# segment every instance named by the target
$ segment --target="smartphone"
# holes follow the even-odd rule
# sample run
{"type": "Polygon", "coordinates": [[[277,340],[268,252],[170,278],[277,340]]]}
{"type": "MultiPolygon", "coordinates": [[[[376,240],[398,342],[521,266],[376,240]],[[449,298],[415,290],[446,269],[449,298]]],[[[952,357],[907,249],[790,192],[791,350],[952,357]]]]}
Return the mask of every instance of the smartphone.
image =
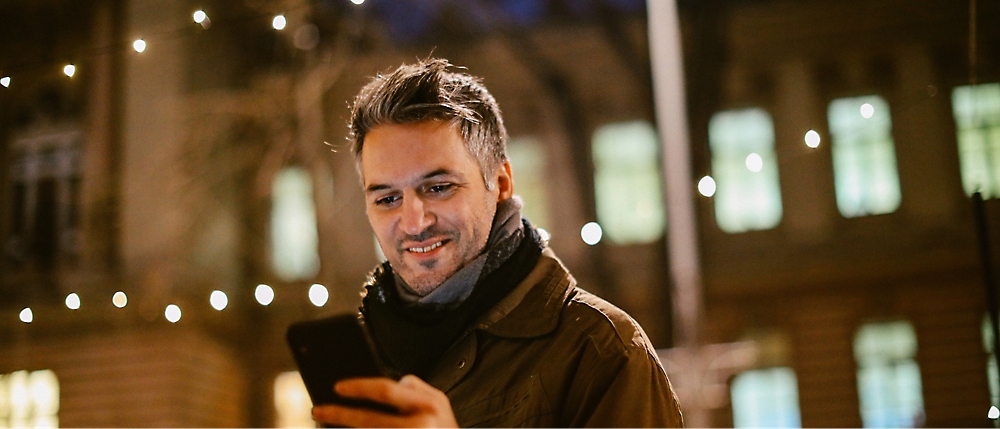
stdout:
{"type": "Polygon", "coordinates": [[[331,404],[370,408],[385,412],[396,412],[390,407],[368,401],[342,398],[333,391],[333,385],[341,379],[357,377],[388,377],[398,379],[383,365],[378,357],[374,344],[363,322],[357,314],[344,314],[316,320],[297,322],[288,328],[286,337],[308,393],[314,405],[331,404]]]}

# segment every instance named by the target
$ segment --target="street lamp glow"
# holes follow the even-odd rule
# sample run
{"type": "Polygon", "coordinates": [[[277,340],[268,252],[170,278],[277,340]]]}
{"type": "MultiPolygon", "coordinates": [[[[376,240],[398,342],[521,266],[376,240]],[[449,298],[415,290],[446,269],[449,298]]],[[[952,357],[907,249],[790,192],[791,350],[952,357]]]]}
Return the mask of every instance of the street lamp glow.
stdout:
{"type": "Polygon", "coordinates": [[[282,30],[286,27],[287,23],[286,19],[284,15],[278,15],[273,18],[272,23],[272,27],[276,30],[282,30]]]}
{"type": "Polygon", "coordinates": [[[142,39],[138,39],[133,42],[133,47],[136,52],[141,53],[146,49],[146,42],[142,39]]]}
{"type": "Polygon", "coordinates": [[[81,302],[79,295],[76,293],[70,293],[65,300],[65,304],[68,308],[72,310],[76,310],[80,308],[81,302]]]}
{"type": "Polygon", "coordinates": [[[259,284],[255,290],[255,297],[258,302],[262,305],[266,306],[273,302],[274,297],[274,293],[273,289],[269,286],[265,284],[259,284]]]}
{"type": "Polygon", "coordinates": [[[821,139],[819,133],[814,130],[809,130],[805,135],[804,141],[808,147],[812,148],[816,148],[819,146],[821,139]]]}
{"type": "Polygon", "coordinates": [[[19,319],[23,322],[27,324],[32,322],[33,320],[33,314],[32,310],[29,307],[23,308],[19,314],[19,319]]]}
{"type": "Polygon", "coordinates": [[[116,307],[121,308],[125,307],[127,304],[127,297],[125,293],[121,291],[117,291],[113,296],[112,302],[116,307]]]}
{"type": "Polygon", "coordinates": [[[206,19],[207,18],[207,14],[202,10],[198,10],[193,13],[193,18],[194,22],[199,24],[203,23],[206,19]]]}
{"type": "Polygon", "coordinates": [[[715,193],[717,189],[716,181],[710,176],[704,176],[698,183],[698,190],[700,194],[706,197],[712,197],[715,193]]]}
{"type": "Polygon", "coordinates": [[[166,308],[164,313],[165,317],[169,322],[173,323],[177,323],[181,319],[182,315],[181,309],[177,305],[173,304],[169,304],[166,308]]]}
{"type": "Polygon", "coordinates": [[[360,5],[364,3],[366,1],[364,0],[351,0],[352,3],[356,5],[360,5]]]}
{"type": "Polygon", "coordinates": [[[69,64],[65,66],[64,65],[63,72],[64,74],[69,77],[73,77],[75,73],[76,69],[74,65],[73,64],[69,64]]]}
{"type": "Polygon", "coordinates": [[[595,222],[589,222],[581,228],[581,237],[585,243],[592,246],[596,244],[601,240],[603,233],[601,226],[595,222]]]}
{"type": "Polygon", "coordinates": [[[210,295],[210,303],[213,308],[219,311],[221,311],[227,307],[228,303],[228,296],[222,291],[218,290],[214,290],[210,295]]]}
{"type": "Polygon", "coordinates": [[[7,87],[9,87],[11,80],[12,79],[8,76],[3,76],[5,77],[0,78],[0,85],[1,85],[6,88],[7,87]]]}
{"type": "Polygon", "coordinates": [[[324,306],[328,301],[329,297],[329,293],[328,289],[324,286],[319,284],[313,284],[310,288],[308,294],[309,298],[313,305],[320,307],[324,306]]]}

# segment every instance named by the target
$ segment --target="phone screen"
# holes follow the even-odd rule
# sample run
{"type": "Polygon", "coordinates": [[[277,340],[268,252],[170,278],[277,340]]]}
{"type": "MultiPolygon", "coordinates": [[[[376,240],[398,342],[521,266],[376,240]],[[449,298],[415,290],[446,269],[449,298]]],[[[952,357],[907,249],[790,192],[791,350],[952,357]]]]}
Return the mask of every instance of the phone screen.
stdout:
{"type": "Polygon", "coordinates": [[[287,332],[287,340],[305,385],[314,405],[327,404],[338,404],[356,407],[366,407],[388,412],[395,412],[391,407],[366,401],[342,398],[334,392],[333,385],[341,379],[357,377],[386,377],[390,376],[378,359],[372,342],[363,323],[356,314],[345,314],[326,318],[296,323],[290,326],[287,332]]]}

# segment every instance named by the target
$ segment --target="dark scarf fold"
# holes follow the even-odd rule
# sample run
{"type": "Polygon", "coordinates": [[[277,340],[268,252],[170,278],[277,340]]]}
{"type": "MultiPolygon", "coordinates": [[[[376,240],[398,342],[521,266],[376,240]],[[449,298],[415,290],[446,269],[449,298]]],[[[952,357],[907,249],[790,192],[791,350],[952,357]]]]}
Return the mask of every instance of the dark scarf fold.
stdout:
{"type": "Polygon", "coordinates": [[[409,303],[400,298],[389,262],[382,263],[370,276],[362,303],[361,311],[385,362],[401,374],[414,374],[425,379],[443,355],[477,318],[503,298],[529,274],[539,259],[544,244],[537,232],[526,219],[522,219],[522,226],[512,234],[487,249],[486,260],[480,275],[471,293],[460,303],[448,305],[409,303]]]}

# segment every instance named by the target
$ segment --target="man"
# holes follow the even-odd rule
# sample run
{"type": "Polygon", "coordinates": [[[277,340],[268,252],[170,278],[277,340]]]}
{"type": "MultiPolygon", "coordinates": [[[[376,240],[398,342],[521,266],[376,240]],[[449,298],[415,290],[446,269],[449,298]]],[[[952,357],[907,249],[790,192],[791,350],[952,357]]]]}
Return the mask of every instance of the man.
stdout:
{"type": "Polygon", "coordinates": [[[351,379],[336,384],[335,391],[342,396],[376,401],[398,409],[398,414],[324,404],[313,409],[313,417],[326,424],[367,427],[545,426],[682,426],[677,400],[651,345],[639,325],[620,309],[576,287],[575,280],[522,216],[505,147],[506,133],[497,103],[477,79],[465,74],[449,72],[447,60],[428,59],[377,77],[362,89],[353,105],[351,123],[353,147],[366,198],[367,215],[387,260],[371,275],[360,310],[385,362],[406,376],[397,381],[387,378],[351,379]]]}

